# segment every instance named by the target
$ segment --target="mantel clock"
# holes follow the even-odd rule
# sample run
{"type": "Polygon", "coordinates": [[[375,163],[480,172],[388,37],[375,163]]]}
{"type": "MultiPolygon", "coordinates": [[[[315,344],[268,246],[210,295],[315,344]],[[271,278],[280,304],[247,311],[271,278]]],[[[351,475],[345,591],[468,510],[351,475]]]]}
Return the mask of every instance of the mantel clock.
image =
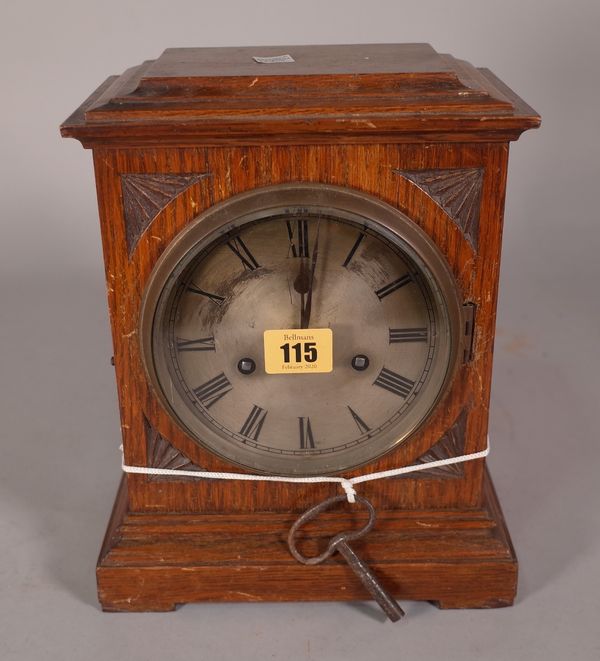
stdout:
{"type": "MultiPolygon", "coordinates": [[[[379,515],[373,532],[353,544],[394,598],[432,600],[444,608],[511,605],[516,591],[517,563],[484,459],[439,465],[432,462],[481,452],[486,447],[501,235],[509,142],[540,123],[538,115],[492,74],[422,44],[168,49],[161,56],[108,79],[61,127],[63,136],[74,137],[93,150],[126,465],[149,470],[124,476],[97,565],[99,596],[103,609],[114,611],[168,610],[192,601],[355,600],[370,596],[339,553],[316,565],[300,565],[285,544],[290,528],[301,512],[339,494],[339,484],[301,479],[328,476],[356,477],[416,464],[420,471],[360,483],[360,501],[368,499],[379,515]],[[255,480],[201,477],[205,471],[259,477],[255,480]]],[[[364,516],[355,506],[341,504],[302,528],[302,552],[317,555],[332,533],[360,527],[364,516]]]]}

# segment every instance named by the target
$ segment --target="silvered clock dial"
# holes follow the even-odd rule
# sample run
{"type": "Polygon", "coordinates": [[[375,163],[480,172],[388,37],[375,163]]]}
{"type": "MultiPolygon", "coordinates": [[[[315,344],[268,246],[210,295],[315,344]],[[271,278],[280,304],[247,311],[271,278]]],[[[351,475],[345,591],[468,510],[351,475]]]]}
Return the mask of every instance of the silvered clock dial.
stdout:
{"type": "Polygon", "coordinates": [[[397,210],[376,199],[351,190],[319,185],[287,185],[251,191],[214,207],[195,219],[171,244],[154,269],[145,293],[141,317],[143,356],[148,375],[163,405],[192,438],[221,457],[251,470],[279,474],[308,475],[334,473],[362,465],[404,442],[426,419],[450,382],[458,353],[459,304],[455,283],[438,249],[417,225],[397,210]],[[265,365],[265,355],[276,367],[265,365]]]}

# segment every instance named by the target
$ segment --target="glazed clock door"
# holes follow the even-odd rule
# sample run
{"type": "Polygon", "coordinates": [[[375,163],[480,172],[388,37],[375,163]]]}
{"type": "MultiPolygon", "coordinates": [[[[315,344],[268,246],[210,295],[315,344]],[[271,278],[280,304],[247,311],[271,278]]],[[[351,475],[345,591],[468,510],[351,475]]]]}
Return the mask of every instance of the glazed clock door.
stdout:
{"type": "Polygon", "coordinates": [[[156,392],[168,412],[194,440],[226,459],[257,472],[303,475],[335,473],[364,464],[397,446],[425,421],[450,381],[456,364],[459,309],[457,289],[439,251],[408,217],[375,199],[353,191],[327,186],[287,185],[249,192],[208,210],[179,235],[155,267],[144,298],[141,332],[146,370],[156,392]]]}

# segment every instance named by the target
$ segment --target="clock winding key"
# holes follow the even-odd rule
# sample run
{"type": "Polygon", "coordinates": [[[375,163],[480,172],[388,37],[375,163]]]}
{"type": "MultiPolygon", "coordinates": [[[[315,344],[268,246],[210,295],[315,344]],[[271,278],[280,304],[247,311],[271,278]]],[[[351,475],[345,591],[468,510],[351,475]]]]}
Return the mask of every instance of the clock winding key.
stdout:
{"type": "Polygon", "coordinates": [[[359,539],[369,532],[374,526],[376,517],[374,508],[368,500],[359,496],[355,496],[356,502],[365,506],[369,514],[369,521],[359,530],[338,533],[331,539],[325,551],[318,556],[310,557],[303,556],[296,547],[296,535],[300,527],[310,520],[315,518],[333,505],[346,501],[346,496],[337,496],[328,499],[306,511],[296,521],[288,534],[288,544],[290,551],[294,558],[303,564],[310,565],[320,564],[336,552],[340,553],[368,591],[390,620],[394,622],[402,618],[405,613],[390,594],[384,588],[366,564],[347,543],[359,539]]]}

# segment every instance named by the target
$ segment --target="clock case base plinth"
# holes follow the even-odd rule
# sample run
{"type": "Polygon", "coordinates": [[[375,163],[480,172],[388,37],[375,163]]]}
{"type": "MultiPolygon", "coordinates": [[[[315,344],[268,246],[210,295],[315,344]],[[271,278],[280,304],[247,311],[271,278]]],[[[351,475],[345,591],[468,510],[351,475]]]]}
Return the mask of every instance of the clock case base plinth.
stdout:
{"type": "MultiPolygon", "coordinates": [[[[98,594],[103,610],[112,612],[173,610],[180,604],[208,601],[213,602],[346,601],[371,599],[357,578],[338,554],[318,566],[300,565],[289,553],[285,539],[295,517],[291,514],[262,512],[250,515],[220,514],[137,513],[128,511],[127,485],[123,478],[97,565],[98,594]]],[[[393,596],[401,600],[428,600],[443,608],[492,608],[512,605],[516,593],[517,561],[490,476],[486,470],[481,507],[467,510],[431,510],[379,511],[376,526],[363,546],[360,540],[352,544],[393,596]]],[[[307,527],[303,543],[309,554],[324,546],[333,532],[356,527],[357,521],[350,512],[331,512],[307,527]]]]}

